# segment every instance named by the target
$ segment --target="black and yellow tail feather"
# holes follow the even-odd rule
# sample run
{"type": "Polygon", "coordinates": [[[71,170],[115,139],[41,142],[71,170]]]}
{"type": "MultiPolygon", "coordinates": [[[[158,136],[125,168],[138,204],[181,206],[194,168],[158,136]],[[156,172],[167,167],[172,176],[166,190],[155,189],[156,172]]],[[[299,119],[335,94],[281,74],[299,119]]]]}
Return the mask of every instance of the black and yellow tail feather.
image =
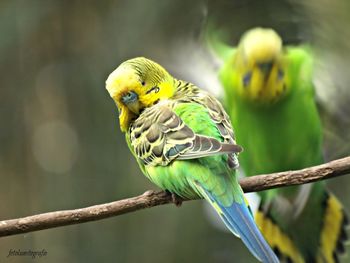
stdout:
{"type": "Polygon", "coordinates": [[[318,262],[336,263],[340,261],[338,257],[346,252],[345,244],[348,239],[346,231],[349,224],[347,216],[341,204],[333,194],[327,194],[325,206],[324,220],[321,235],[321,239],[320,250],[318,254],[318,262]]]}
{"type": "Polygon", "coordinates": [[[349,220],[341,204],[336,197],[332,194],[325,192],[323,204],[324,206],[324,218],[320,234],[320,242],[318,251],[315,251],[313,256],[312,262],[310,262],[310,257],[308,258],[302,254],[301,250],[292,238],[284,231],[278,225],[271,217],[269,211],[263,211],[263,206],[261,205],[255,216],[255,219],[263,234],[270,245],[274,250],[281,262],[296,263],[339,263],[339,256],[344,255],[346,252],[345,244],[348,240],[347,229],[349,225],[349,220]]]}
{"type": "Polygon", "coordinates": [[[282,262],[299,263],[306,263],[303,258],[298,249],[288,235],[285,234],[281,229],[271,218],[267,217],[265,213],[260,210],[255,214],[255,220],[260,229],[267,241],[275,252],[278,257],[282,262]]]}

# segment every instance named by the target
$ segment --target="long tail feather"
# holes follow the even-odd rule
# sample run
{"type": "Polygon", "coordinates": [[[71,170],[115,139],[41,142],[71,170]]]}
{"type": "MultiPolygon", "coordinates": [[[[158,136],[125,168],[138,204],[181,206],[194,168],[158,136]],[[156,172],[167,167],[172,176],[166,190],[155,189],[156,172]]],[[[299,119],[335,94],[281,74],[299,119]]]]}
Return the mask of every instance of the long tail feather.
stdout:
{"type": "Polygon", "coordinates": [[[264,238],[260,232],[247,206],[244,201],[241,203],[234,202],[229,206],[223,206],[217,199],[217,198],[208,191],[200,186],[198,186],[202,189],[199,189],[202,194],[205,198],[213,207],[218,213],[228,228],[237,236],[241,238],[244,243],[250,251],[256,258],[262,262],[267,263],[278,263],[279,261],[277,257],[264,238]]]}

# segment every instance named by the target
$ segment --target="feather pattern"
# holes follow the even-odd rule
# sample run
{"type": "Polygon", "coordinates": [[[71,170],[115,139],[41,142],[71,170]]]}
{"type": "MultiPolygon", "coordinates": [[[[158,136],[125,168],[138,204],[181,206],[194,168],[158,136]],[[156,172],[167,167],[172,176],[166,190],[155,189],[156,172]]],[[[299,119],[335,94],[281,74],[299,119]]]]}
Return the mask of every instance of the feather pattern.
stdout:
{"type": "Polygon", "coordinates": [[[160,165],[165,166],[175,159],[181,160],[194,159],[219,154],[233,154],[241,152],[242,148],[236,144],[224,143],[214,138],[206,136],[195,134],[191,128],[189,128],[173,110],[177,104],[173,101],[167,100],[146,109],[130,126],[130,140],[136,155],[146,165],[160,165]]]}
{"type": "MultiPolygon", "coordinates": [[[[222,137],[224,142],[230,144],[236,144],[234,132],[231,123],[230,118],[218,100],[208,94],[207,92],[199,90],[196,86],[188,82],[183,81],[174,79],[175,84],[173,84],[177,86],[177,91],[173,99],[178,100],[182,102],[192,102],[197,103],[206,107],[211,118],[213,122],[214,122],[222,137]]],[[[239,163],[236,154],[229,154],[228,159],[228,163],[231,168],[238,168],[239,163]]]]}

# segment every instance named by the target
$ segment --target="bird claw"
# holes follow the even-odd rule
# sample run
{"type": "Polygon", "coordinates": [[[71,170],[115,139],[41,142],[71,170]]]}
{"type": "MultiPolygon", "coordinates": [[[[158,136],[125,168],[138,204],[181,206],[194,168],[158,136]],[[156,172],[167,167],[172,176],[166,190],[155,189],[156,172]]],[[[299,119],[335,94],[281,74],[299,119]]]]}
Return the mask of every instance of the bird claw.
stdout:
{"type": "Polygon", "coordinates": [[[182,205],[183,199],[174,193],[172,193],[168,191],[167,191],[171,196],[172,201],[175,205],[176,207],[180,207],[182,205]]]}

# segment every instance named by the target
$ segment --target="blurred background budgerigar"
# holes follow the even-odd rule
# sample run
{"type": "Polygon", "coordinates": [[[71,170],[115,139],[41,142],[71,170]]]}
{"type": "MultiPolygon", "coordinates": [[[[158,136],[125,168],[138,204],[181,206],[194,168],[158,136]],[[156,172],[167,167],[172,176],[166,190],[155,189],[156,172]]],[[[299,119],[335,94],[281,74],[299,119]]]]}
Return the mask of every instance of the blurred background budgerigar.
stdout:
{"type": "MultiPolygon", "coordinates": [[[[174,75],[209,91],[221,100],[224,93],[217,76],[220,66],[205,47],[202,37],[207,19],[218,18],[218,32],[227,32],[226,44],[236,46],[244,32],[255,27],[275,28],[285,44],[311,43],[315,51],[315,70],[314,79],[323,127],[325,159],[329,160],[349,155],[350,127],[349,88],[350,34],[348,29],[350,4],[348,0],[321,1],[261,0],[161,0],[107,0],[103,1],[61,0],[2,0],[0,4],[0,117],[1,121],[0,136],[0,220],[14,218],[50,211],[78,208],[134,196],[156,187],[141,173],[128,149],[124,135],[116,124],[116,107],[103,87],[106,77],[115,66],[128,58],[142,56],[154,59],[174,75]]],[[[41,231],[0,239],[0,262],[29,262],[27,257],[6,257],[10,249],[46,250],[49,254],[41,261],[50,262],[121,262],[125,263],[146,262],[193,262],[226,263],[237,257],[236,263],[253,263],[257,261],[241,241],[229,232],[219,231],[212,226],[202,201],[185,202],[179,210],[170,205],[153,208],[101,221],[41,231]]],[[[348,175],[327,181],[327,186],[342,202],[346,210],[350,208],[350,179],[348,175]]]]}
{"type": "MultiPolygon", "coordinates": [[[[244,34],[236,48],[230,48],[219,42],[213,42],[214,48],[225,61],[220,73],[220,79],[225,89],[225,100],[232,122],[236,128],[236,136],[247,151],[241,155],[242,168],[246,176],[300,169],[323,163],[322,132],[321,120],[316,105],[313,81],[313,55],[309,46],[283,46],[282,39],[273,29],[261,28],[254,28],[244,34]]],[[[265,236],[282,261],[291,262],[325,262],[332,263],[339,262],[339,257],[345,253],[346,231],[348,224],[347,214],[338,199],[327,190],[324,181],[300,186],[283,188],[260,192],[261,200],[256,217],[257,222],[265,236]]]]}

